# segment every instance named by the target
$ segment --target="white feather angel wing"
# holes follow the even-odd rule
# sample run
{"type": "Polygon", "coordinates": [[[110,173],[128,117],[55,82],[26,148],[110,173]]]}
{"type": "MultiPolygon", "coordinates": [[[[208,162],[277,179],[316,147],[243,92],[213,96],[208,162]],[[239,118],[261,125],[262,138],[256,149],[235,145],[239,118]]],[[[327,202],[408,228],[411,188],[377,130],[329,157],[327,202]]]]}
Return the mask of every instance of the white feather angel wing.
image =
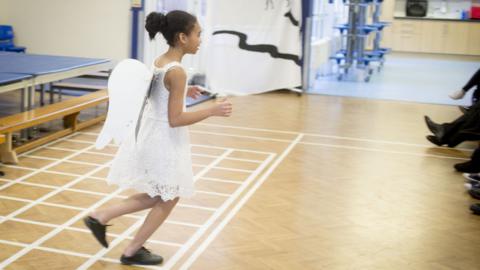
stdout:
{"type": "Polygon", "coordinates": [[[102,149],[113,140],[116,144],[120,144],[125,138],[128,135],[135,129],[152,81],[153,74],[145,64],[137,60],[131,59],[124,59],[113,70],[108,81],[109,106],[106,120],[102,130],[98,137],[95,145],[97,149],[102,149]]]}

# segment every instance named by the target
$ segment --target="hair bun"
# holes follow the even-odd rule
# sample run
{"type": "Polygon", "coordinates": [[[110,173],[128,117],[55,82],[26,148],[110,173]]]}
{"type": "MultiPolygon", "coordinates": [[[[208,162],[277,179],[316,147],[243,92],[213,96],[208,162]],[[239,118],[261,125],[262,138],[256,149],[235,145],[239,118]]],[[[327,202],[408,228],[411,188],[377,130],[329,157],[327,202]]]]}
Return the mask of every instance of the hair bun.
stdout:
{"type": "Polygon", "coordinates": [[[152,40],[158,32],[163,32],[167,27],[167,20],[166,16],[162,13],[156,12],[151,12],[147,17],[146,19],[146,23],[145,28],[149,34],[150,39],[152,40]]]}

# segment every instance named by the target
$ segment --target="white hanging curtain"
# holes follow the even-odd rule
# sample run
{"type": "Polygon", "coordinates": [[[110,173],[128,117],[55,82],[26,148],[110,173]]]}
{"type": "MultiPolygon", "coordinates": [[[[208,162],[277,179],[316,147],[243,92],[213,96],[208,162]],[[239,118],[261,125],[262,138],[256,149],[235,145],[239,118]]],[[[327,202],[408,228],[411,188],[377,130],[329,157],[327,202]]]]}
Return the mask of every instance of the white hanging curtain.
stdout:
{"type": "Polygon", "coordinates": [[[206,73],[209,86],[214,92],[227,93],[241,95],[259,93],[279,89],[296,87],[301,85],[301,37],[300,33],[301,13],[301,0],[209,0],[207,7],[207,15],[208,21],[211,25],[211,32],[207,33],[209,37],[208,44],[208,60],[206,64],[206,73]]]}
{"type": "MultiPolygon", "coordinates": [[[[201,47],[198,54],[186,56],[183,63],[189,74],[200,73],[206,75],[208,87],[214,92],[241,95],[259,93],[279,89],[296,87],[301,85],[301,69],[300,65],[301,51],[301,37],[300,33],[301,13],[301,0],[151,0],[145,0],[145,14],[155,11],[166,12],[176,9],[184,10],[197,16],[203,30],[201,47]]],[[[168,46],[161,35],[157,35],[155,42],[150,42],[146,32],[144,38],[144,63],[150,66],[156,58],[167,50],[168,46]]]]}

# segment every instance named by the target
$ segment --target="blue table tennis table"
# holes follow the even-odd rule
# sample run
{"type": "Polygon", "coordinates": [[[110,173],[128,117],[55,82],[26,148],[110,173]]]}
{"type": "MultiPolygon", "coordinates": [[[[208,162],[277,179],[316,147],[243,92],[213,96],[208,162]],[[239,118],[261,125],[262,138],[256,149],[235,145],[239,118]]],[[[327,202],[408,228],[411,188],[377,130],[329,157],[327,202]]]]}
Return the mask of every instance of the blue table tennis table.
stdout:
{"type": "MultiPolygon", "coordinates": [[[[75,77],[111,68],[111,64],[109,60],[105,59],[101,59],[61,56],[11,53],[5,52],[0,52],[0,93],[19,89],[23,89],[22,94],[22,111],[29,110],[33,108],[35,101],[35,86],[75,77]]],[[[43,104],[43,90],[42,92],[41,99],[43,104]]]]}

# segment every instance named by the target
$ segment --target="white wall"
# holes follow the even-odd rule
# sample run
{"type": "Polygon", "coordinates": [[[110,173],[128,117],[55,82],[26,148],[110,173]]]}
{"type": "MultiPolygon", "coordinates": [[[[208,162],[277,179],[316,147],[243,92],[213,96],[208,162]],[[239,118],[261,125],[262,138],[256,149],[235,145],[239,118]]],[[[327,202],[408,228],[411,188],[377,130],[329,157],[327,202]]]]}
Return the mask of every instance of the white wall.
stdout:
{"type": "Polygon", "coordinates": [[[13,25],[16,37],[15,41],[18,45],[27,47],[27,52],[32,53],[114,59],[118,60],[129,57],[131,34],[130,0],[4,0],[0,0],[0,22],[13,25]],[[6,14],[4,20],[2,14],[6,14]]]}
{"type": "Polygon", "coordinates": [[[7,1],[5,0],[0,0],[0,24],[4,24],[6,23],[8,19],[7,9],[7,1]]]}

